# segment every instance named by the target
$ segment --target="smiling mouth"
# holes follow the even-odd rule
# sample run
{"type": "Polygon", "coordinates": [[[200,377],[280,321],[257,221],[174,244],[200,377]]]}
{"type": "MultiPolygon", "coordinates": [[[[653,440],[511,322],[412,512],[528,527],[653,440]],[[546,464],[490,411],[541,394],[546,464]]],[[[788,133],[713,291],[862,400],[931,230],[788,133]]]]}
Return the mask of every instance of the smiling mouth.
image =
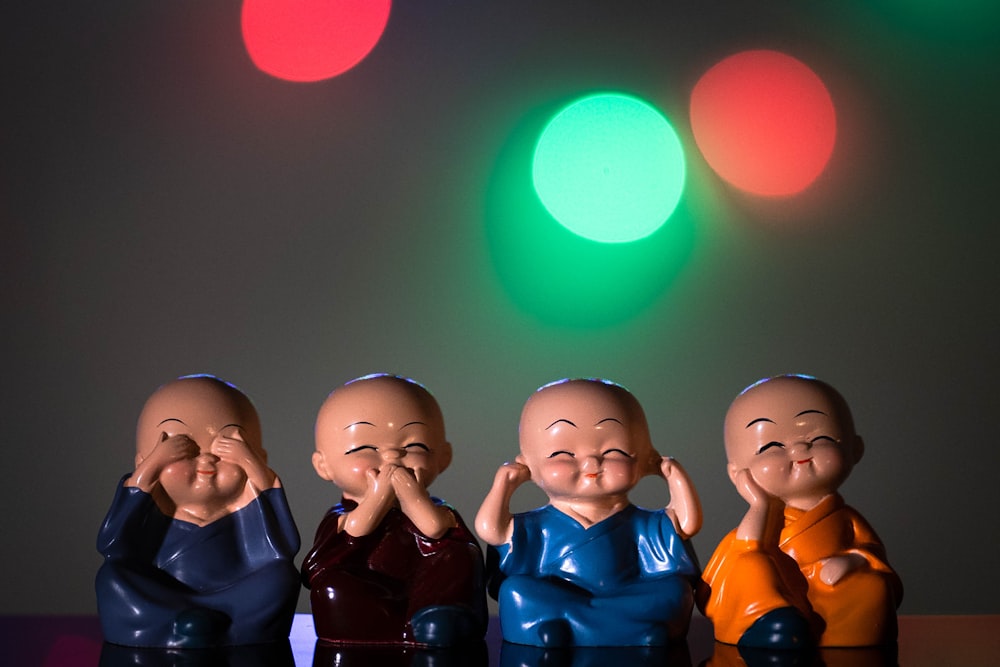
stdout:
{"type": "Polygon", "coordinates": [[[197,474],[204,475],[212,475],[216,474],[217,470],[196,470],[197,474]]]}
{"type": "Polygon", "coordinates": [[[797,464],[805,464],[810,462],[813,460],[812,457],[802,460],[798,460],[794,462],[797,464]]]}
{"type": "Polygon", "coordinates": [[[601,473],[587,473],[589,474],[585,474],[585,477],[593,479],[598,477],[601,473]]]}

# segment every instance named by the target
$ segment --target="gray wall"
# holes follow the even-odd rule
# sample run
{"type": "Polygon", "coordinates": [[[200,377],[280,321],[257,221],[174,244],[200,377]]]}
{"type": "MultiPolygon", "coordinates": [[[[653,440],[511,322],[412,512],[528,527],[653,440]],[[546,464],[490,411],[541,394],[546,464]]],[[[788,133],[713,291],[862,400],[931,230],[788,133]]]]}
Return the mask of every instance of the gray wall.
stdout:
{"type": "MultiPolygon", "coordinates": [[[[163,381],[192,372],[213,372],[243,387],[258,404],[272,464],[283,478],[306,545],[337,492],[314,475],[309,462],[315,411],[331,388],[364,372],[391,371],[416,377],[436,392],[456,448],[455,463],[433,488],[471,520],[498,464],[514,455],[519,407],[537,385],[564,376],[606,376],[629,386],[645,406],[657,446],[685,463],[703,497],[707,522],[695,543],[703,561],[744,511],[725,474],[720,425],[729,400],[750,381],[784,371],[822,376],[846,394],[869,450],[842,491],[878,529],[907,588],[902,613],[997,613],[998,567],[980,567],[996,551],[999,454],[992,422],[998,413],[997,166],[999,105],[994,8],[958,15],[886,2],[747,2],[409,1],[396,2],[385,36],[367,60],[341,77],[310,85],[281,82],[255,70],[242,47],[236,0],[137,0],[91,3],[27,2],[5,12],[2,177],[2,440],[6,469],[0,530],[0,613],[94,613],[95,535],[120,475],[131,469],[134,421],[146,396],[163,381]],[[651,101],[673,120],[687,151],[689,182],[677,224],[686,245],[656,277],[656,287],[624,311],[601,303],[533,304],[508,281],[512,264],[495,237],[506,216],[497,199],[507,170],[517,170],[517,145],[554,106],[593,90],[622,90],[651,101]],[[696,151],[686,113],[691,86],[718,59],[747,48],[778,48],[810,64],[827,82],[837,107],[840,134],[832,162],[816,186],[799,197],[771,202],[743,195],[720,182],[696,151]]],[[[635,496],[644,505],[665,503],[665,489],[647,479],[635,496]]],[[[517,497],[523,509],[541,501],[532,488],[517,497]]]]}

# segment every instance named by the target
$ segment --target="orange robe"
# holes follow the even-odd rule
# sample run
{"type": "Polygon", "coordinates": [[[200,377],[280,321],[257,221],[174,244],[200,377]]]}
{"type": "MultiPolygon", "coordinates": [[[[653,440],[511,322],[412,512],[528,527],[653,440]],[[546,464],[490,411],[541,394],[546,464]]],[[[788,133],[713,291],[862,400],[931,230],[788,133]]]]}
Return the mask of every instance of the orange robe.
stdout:
{"type": "Polygon", "coordinates": [[[896,609],[902,597],[902,583],[886,560],[884,547],[870,525],[837,494],[831,494],[809,511],[786,508],[779,544],[773,548],[757,541],[736,539],[735,530],[723,539],[703,572],[703,583],[698,598],[699,607],[714,624],[716,640],[736,645],[745,631],[765,613],[781,607],[795,607],[813,624],[820,646],[871,646],[896,641],[896,609]],[[868,565],[851,572],[834,585],[827,585],[818,578],[822,560],[835,555],[860,554],[868,565]]]}

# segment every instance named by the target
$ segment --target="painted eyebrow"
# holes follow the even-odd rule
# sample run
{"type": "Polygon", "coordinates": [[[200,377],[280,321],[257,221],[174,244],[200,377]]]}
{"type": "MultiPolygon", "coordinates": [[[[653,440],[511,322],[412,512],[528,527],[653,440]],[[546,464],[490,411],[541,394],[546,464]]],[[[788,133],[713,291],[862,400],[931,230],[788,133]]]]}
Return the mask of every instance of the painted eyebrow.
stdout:
{"type": "Polygon", "coordinates": [[[163,420],[156,426],[159,426],[169,421],[173,421],[178,422],[187,426],[187,424],[181,420],[177,418],[167,418],[163,420]]]}
{"type": "Polygon", "coordinates": [[[417,425],[421,425],[425,426],[428,425],[424,422],[420,421],[412,421],[403,425],[398,429],[401,430],[410,426],[417,425]]]}
{"type": "Polygon", "coordinates": [[[370,422],[366,421],[360,421],[352,423],[344,427],[344,431],[354,426],[359,425],[368,425],[374,427],[374,424],[370,422]]]}
{"type": "Polygon", "coordinates": [[[748,423],[745,428],[748,428],[754,424],[759,422],[763,422],[776,423],[770,419],[765,417],[761,417],[753,420],[748,423]]]}
{"type": "Polygon", "coordinates": [[[606,422],[614,422],[623,425],[623,424],[619,419],[611,417],[609,417],[601,420],[597,422],[597,425],[599,425],[606,422]]]}
{"type": "Polygon", "coordinates": [[[813,409],[809,409],[801,412],[796,415],[796,417],[801,416],[807,414],[820,414],[825,416],[829,416],[827,414],[819,410],[813,409]]]}
{"type": "Polygon", "coordinates": [[[577,427],[575,423],[567,419],[557,419],[544,429],[547,430],[555,425],[560,422],[564,422],[575,428],[577,427]]]}

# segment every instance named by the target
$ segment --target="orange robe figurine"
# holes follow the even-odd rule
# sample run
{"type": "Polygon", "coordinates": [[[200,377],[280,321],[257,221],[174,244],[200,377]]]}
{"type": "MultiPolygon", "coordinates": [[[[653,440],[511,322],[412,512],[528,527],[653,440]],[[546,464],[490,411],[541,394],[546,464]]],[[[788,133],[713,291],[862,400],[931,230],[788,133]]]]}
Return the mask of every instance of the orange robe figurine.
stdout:
{"type": "Polygon", "coordinates": [[[887,562],[884,547],[875,532],[857,511],[846,505],[837,490],[863,452],[863,443],[856,434],[846,402],[828,385],[803,376],[781,376],[752,385],[735,400],[726,417],[726,440],[730,479],[751,506],[740,525],[722,540],[705,569],[697,603],[713,624],[718,642],[765,648],[792,648],[814,644],[823,647],[875,646],[896,641],[896,609],[902,596],[902,583],[887,562]]]}

